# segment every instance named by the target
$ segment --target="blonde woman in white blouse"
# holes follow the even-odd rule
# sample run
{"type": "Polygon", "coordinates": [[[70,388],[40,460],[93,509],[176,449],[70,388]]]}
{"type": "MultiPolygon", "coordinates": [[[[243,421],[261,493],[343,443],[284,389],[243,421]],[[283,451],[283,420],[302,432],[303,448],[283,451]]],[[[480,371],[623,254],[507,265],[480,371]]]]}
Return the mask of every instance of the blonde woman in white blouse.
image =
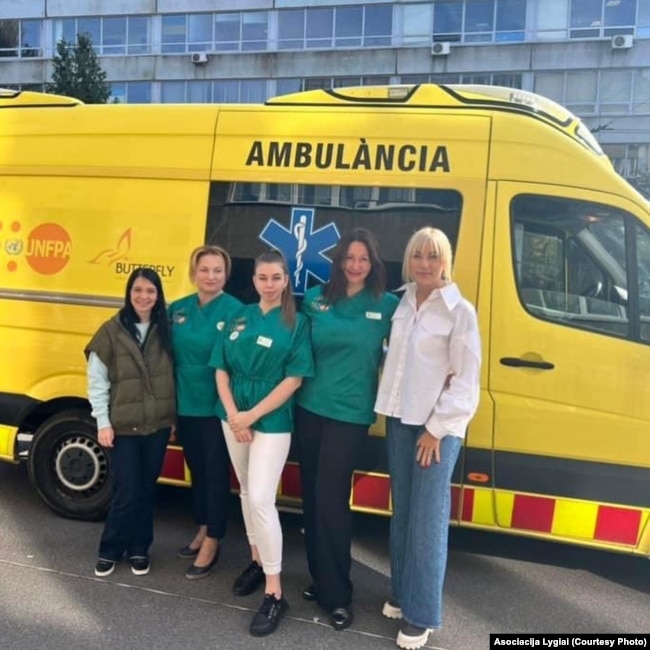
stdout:
{"type": "Polygon", "coordinates": [[[396,640],[400,648],[413,649],[425,646],[431,630],[440,629],[442,621],[442,590],[446,570],[451,477],[468,425],[478,406],[481,350],[475,309],[461,294],[456,284],[451,281],[452,255],[450,242],[441,230],[424,227],[412,236],[406,248],[403,262],[404,294],[393,316],[389,347],[375,407],[376,412],[387,416],[387,444],[393,508],[390,545],[392,598],[384,604],[383,615],[404,620],[396,640]]]}

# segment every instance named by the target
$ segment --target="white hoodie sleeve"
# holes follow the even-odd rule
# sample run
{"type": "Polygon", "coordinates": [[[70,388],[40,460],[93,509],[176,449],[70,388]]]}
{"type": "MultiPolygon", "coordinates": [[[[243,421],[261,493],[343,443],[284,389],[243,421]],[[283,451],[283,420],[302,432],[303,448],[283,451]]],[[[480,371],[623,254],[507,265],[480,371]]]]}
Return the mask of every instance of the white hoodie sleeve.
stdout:
{"type": "Polygon", "coordinates": [[[110,427],[109,410],[110,382],[108,374],[108,370],[106,366],[95,352],[90,352],[87,365],[88,396],[92,407],[92,411],[91,415],[96,419],[98,430],[106,427],[110,427]]]}

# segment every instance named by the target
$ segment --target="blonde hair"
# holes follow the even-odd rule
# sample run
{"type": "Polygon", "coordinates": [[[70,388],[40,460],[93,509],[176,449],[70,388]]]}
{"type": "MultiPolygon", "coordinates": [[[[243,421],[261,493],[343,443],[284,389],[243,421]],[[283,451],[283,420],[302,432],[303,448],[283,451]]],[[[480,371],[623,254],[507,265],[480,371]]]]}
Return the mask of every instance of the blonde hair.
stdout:
{"type": "Polygon", "coordinates": [[[231,259],[226,250],[219,246],[215,245],[203,245],[194,249],[190,255],[189,266],[189,277],[191,282],[194,282],[194,280],[196,269],[201,258],[206,255],[214,255],[221,256],[224,261],[226,281],[229,278],[232,265],[231,259]]]}
{"type": "Polygon", "coordinates": [[[410,282],[412,279],[409,272],[410,262],[415,253],[426,251],[430,251],[439,255],[443,265],[443,277],[447,282],[451,282],[452,278],[452,269],[453,255],[451,245],[449,240],[445,233],[439,229],[431,227],[425,227],[414,233],[407,244],[404,254],[402,269],[402,277],[404,282],[410,282]]]}

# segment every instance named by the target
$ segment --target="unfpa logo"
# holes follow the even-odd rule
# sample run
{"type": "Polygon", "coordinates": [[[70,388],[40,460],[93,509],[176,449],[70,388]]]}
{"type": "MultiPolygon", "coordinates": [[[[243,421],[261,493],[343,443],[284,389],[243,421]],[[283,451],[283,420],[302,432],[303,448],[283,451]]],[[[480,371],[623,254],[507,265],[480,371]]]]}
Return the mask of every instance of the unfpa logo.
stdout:
{"type": "MultiPolygon", "coordinates": [[[[47,223],[41,224],[32,229],[27,236],[25,241],[21,235],[22,225],[16,221],[10,224],[8,236],[4,243],[4,252],[13,259],[24,253],[25,259],[30,268],[41,275],[54,275],[63,270],[68,263],[72,249],[72,242],[69,234],[61,225],[54,223],[47,223]]],[[[6,265],[7,270],[11,272],[18,270],[18,260],[10,259],[6,265]]],[[[0,233],[3,225],[0,221],[0,233]]]]}

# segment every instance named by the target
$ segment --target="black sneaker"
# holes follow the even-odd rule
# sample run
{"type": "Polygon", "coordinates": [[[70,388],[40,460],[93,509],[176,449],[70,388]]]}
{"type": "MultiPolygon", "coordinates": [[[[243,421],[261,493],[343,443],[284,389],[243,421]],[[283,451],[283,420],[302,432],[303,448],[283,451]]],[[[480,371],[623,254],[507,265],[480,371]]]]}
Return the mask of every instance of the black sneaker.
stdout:
{"type": "Polygon", "coordinates": [[[232,591],[235,596],[246,596],[251,594],[259,588],[264,583],[265,579],[264,573],[262,568],[255,560],[235,579],[233,586],[232,591]]]}
{"type": "Polygon", "coordinates": [[[131,568],[132,573],[137,576],[140,576],[148,574],[150,570],[150,563],[148,558],[143,556],[135,556],[130,558],[131,568]]]}
{"type": "Polygon", "coordinates": [[[273,594],[265,594],[262,604],[253,619],[249,628],[251,635],[258,637],[265,636],[274,632],[278,625],[281,617],[288,608],[288,602],[282,597],[278,598],[273,594]]]}
{"type": "Polygon", "coordinates": [[[116,565],[115,561],[99,558],[96,564],[94,572],[96,576],[101,577],[105,577],[113,573],[115,569],[116,565]]]}

